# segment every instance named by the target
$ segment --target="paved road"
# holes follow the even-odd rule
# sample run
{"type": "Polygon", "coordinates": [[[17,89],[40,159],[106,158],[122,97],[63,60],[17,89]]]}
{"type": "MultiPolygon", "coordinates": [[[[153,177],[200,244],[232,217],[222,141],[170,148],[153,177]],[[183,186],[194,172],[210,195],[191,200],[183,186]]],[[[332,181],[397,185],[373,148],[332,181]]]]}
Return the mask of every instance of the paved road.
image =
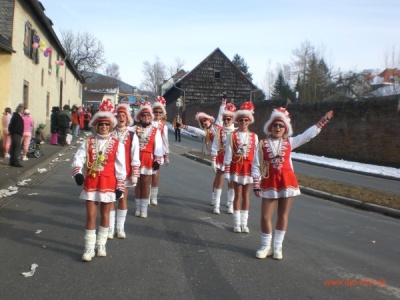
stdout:
{"type": "Polygon", "coordinates": [[[363,299],[400,299],[400,271],[398,259],[400,252],[398,234],[400,227],[399,220],[363,211],[305,195],[299,196],[295,201],[290,219],[290,226],[284,244],[284,258],[281,262],[271,259],[259,260],[253,257],[259,245],[259,200],[252,196],[249,223],[251,234],[236,234],[232,232],[232,216],[222,211],[221,215],[214,215],[209,204],[210,188],[213,177],[209,166],[188,159],[179,154],[182,146],[171,142],[171,165],[161,169],[159,206],[150,208],[148,219],[141,219],[133,216],[133,197],[129,197],[130,209],[126,226],[128,236],[126,240],[115,239],[107,243],[108,254],[107,258],[96,258],[90,263],[80,262],[83,245],[85,211],[84,204],[78,197],[80,190],[70,177],[70,153],[65,154],[62,160],[48,167],[49,171],[41,176],[36,176],[29,186],[25,187],[16,195],[7,199],[7,205],[0,210],[0,299],[228,299],[336,299],[340,298],[363,299]],[[33,277],[23,278],[20,273],[28,271],[32,262],[40,265],[33,277]]]}

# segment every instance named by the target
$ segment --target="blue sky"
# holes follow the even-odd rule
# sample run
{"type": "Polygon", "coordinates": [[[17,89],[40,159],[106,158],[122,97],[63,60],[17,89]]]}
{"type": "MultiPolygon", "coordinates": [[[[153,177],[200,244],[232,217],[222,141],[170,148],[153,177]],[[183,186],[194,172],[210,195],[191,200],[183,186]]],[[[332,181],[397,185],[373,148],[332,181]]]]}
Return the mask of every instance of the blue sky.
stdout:
{"type": "Polygon", "coordinates": [[[163,0],[116,0],[112,1],[86,0],[40,0],[45,8],[45,12],[54,24],[53,28],[58,35],[61,29],[69,29],[75,32],[88,32],[94,34],[105,46],[106,58],[109,63],[118,63],[122,80],[130,84],[139,86],[143,79],[143,61],[154,62],[157,55],[166,65],[172,64],[177,57],[185,62],[184,69],[190,71],[213,51],[218,47],[231,59],[237,53],[247,62],[255,84],[261,88],[268,68],[275,70],[276,64],[290,64],[293,60],[293,50],[299,48],[306,39],[317,49],[323,49],[326,62],[335,69],[347,70],[384,69],[384,55],[394,47],[400,53],[400,0],[375,1],[365,0],[249,0],[245,1],[231,0],[163,0]]]}

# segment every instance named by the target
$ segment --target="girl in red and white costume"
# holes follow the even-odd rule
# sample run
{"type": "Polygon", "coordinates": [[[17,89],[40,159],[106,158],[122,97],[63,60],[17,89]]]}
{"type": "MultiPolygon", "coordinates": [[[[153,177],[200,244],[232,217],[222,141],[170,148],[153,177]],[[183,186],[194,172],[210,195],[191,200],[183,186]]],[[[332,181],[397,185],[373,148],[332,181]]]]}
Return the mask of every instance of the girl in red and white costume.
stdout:
{"type": "Polygon", "coordinates": [[[141,167],[140,168],[140,176],[135,191],[135,197],[136,209],[135,216],[139,217],[146,218],[148,214],[148,209],[150,194],[152,176],[159,168],[162,162],[163,153],[162,138],[159,129],[151,124],[154,118],[152,106],[149,102],[145,102],[140,105],[134,120],[139,123],[134,126],[134,131],[139,140],[140,156],[141,167]]]}
{"type": "Polygon", "coordinates": [[[129,187],[135,187],[139,176],[140,176],[139,143],[138,138],[128,127],[133,125],[133,120],[131,114],[131,107],[126,103],[122,103],[118,105],[116,110],[118,123],[113,132],[114,137],[118,139],[118,141],[124,145],[125,149],[125,162],[127,175],[125,181],[125,191],[122,197],[118,201],[118,208],[116,212],[115,207],[115,203],[112,203],[112,207],[110,213],[110,222],[108,239],[112,239],[114,237],[115,219],[116,221],[117,237],[121,239],[127,238],[124,230],[124,226],[128,209],[127,204],[127,200],[129,189],[129,187]]]}
{"type": "Polygon", "coordinates": [[[79,198],[86,200],[86,210],[87,214],[85,238],[85,250],[81,260],[86,261],[90,261],[95,255],[95,244],[97,251],[97,256],[106,256],[106,244],[108,235],[109,219],[111,204],[122,195],[125,189],[124,182],[126,178],[125,155],[124,145],[112,136],[112,127],[118,123],[114,115],[114,107],[111,100],[109,99],[103,101],[99,107],[99,111],[95,114],[89,126],[94,127],[96,131],[95,135],[87,139],[79,148],[76,153],[72,163],[73,175],[77,184],[84,186],[79,198]],[[96,223],[98,207],[100,202],[100,223],[96,242],[96,223]]]}
{"type": "MultiPolygon", "coordinates": [[[[163,120],[163,119],[166,114],[165,105],[166,107],[166,101],[163,96],[158,96],[153,104],[153,112],[154,118],[153,123],[152,121],[153,126],[157,127],[160,132],[162,139],[163,154],[162,165],[164,164],[168,167],[169,161],[169,155],[168,132],[168,128],[163,120]]],[[[157,197],[158,195],[159,173],[159,169],[152,175],[151,185],[150,200],[150,205],[158,205],[158,201],[157,197]]]]}
{"type": "Polygon", "coordinates": [[[228,180],[228,182],[233,181],[235,194],[233,206],[234,232],[238,232],[249,233],[248,222],[248,217],[250,202],[250,191],[253,180],[251,171],[254,157],[257,151],[258,137],[255,133],[249,131],[248,126],[254,122],[254,106],[252,102],[244,102],[234,116],[234,122],[240,127],[227,137],[226,141],[224,162],[225,168],[224,178],[228,180]]]}
{"type": "MultiPolygon", "coordinates": [[[[219,111],[218,116],[216,121],[213,117],[203,112],[196,113],[195,117],[199,124],[202,129],[191,126],[185,125],[181,125],[181,129],[184,129],[191,133],[197,135],[200,139],[204,139],[205,146],[203,151],[205,155],[211,155],[212,144],[216,133],[222,126],[222,115],[225,109],[227,98],[226,94],[224,92],[221,96],[222,102],[219,111]]],[[[216,179],[214,179],[212,191],[212,198],[211,205],[215,206],[215,197],[216,179]]]]}
{"type": "Polygon", "coordinates": [[[292,137],[293,132],[291,124],[291,117],[285,108],[280,107],[273,110],[270,118],[264,126],[264,131],[267,135],[266,139],[260,141],[258,148],[258,152],[255,156],[252,170],[254,179],[254,192],[256,196],[262,198],[261,211],[261,247],[256,253],[256,257],[261,259],[273,255],[273,259],[282,259],[282,245],[287,228],[290,209],[295,196],[300,195],[300,191],[296,176],[294,172],[291,157],[291,151],[296,148],[306,143],[319,134],[322,128],[329,120],[333,115],[333,111],[329,111],[317,124],[309,128],[302,134],[292,137]],[[274,240],[274,246],[272,249],[272,219],[276,206],[278,206],[274,240]]]}
{"type": "MultiPolygon", "coordinates": [[[[218,214],[220,213],[220,201],[224,179],[223,177],[224,173],[224,166],[225,146],[227,135],[231,133],[236,129],[233,123],[233,117],[236,111],[236,107],[232,104],[228,102],[225,107],[222,117],[223,127],[219,128],[213,141],[211,152],[212,160],[212,167],[216,173],[215,177],[214,200],[215,200],[213,213],[218,214]]],[[[228,185],[227,201],[226,205],[228,208],[228,213],[233,215],[233,211],[234,189],[233,182],[229,182],[228,185]]]]}

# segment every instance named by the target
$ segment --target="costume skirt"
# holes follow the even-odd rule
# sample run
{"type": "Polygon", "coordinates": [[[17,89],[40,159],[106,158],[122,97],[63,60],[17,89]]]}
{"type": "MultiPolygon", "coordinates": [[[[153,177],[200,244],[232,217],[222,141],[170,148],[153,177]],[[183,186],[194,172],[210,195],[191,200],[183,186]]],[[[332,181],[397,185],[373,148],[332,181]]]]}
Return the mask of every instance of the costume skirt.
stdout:
{"type": "Polygon", "coordinates": [[[252,162],[244,160],[243,161],[242,163],[231,163],[230,169],[231,181],[244,185],[253,183],[253,179],[251,175],[252,162]]]}
{"type": "Polygon", "coordinates": [[[85,178],[83,190],[80,195],[80,199],[88,200],[93,201],[103,202],[107,203],[116,201],[116,197],[115,193],[116,187],[116,180],[115,176],[104,176],[100,175],[93,178],[93,177],[89,175],[85,178]]]}
{"type": "Polygon", "coordinates": [[[267,178],[262,179],[260,184],[261,192],[261,197],[263,198],[272,199],[292,197],[297,196],[301,194],[297,179],[293,171],[284,171],[280,173],[278,172],[271,172],[267,178]]]}
{"type": "Polygon", "coordinates": [[[152,175],[156,173],[156,171],[153,171],[153,165],[154,161],[153,154],[152,152],[147,152],[141,151],[140,154],[140,160],[141,164],[140,169],[140,174],[147,175],[152,175]]]}
{"type": "Polygon", "coordinates": [[[221,170],[222,171],[226,170],[225,169],[224,164],[224,156],[225,152],[223,152],[221,153],[216,156],[216,163],[217,169],[221,170]]]}

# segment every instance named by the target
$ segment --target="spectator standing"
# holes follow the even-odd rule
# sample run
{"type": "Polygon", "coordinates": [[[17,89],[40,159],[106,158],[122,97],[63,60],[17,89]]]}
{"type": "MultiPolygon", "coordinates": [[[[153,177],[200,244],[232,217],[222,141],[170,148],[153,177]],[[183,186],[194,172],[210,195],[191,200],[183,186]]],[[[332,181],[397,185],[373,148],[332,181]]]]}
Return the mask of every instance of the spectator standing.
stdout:
{"type": "Polygon", "coordinates": [[[183,124],[182,118],[180,116],[178,112],[176,116],[173,120],[172,125],[174,127],[175,133],[175,141],[177,141],[181,142],[181,127],[183,124]]]}
{"type": "Polygon", "coordinates": [[[89,108],[90,107],[86,107],[85,109],[84,116],[84,130],[86,131],[90,131],[89,124],[90,121],[92,116],[91,112],[89,108]]]}
{"type": "Polygon", "coordinates": [[[3,153],[5,158],[9,158],[10,157],[9,153],[9,149],[11,144],[11,139],[10,134],[8,128],[11,118],[12,115],[10,114],[12,113],[11,108],[7,107],[6,107],[3,114],[2,121],[3,144],[3,153]]]}
{"type": "Polygon", "coordinates": [[[84,112],[82,107],[79,107],[78,111],[79,123],[79,130],[84,130],[84,112]]]}
{"type": "Polygon", "coordinates": [[[52,111],[50,119],[50,128],[51,134],[50,143],[53,145],[57,145],[58,143],[59,130],[58,123],[58,118],[59,108],[55,106],[52,109],[52,111]]]}
{"type": "Polygon", "coordinates": [[[79,133],[80,124],[79,121],[79,116],[78,107],[74,105],[72,108],[72,115],[71,113],[72,119],[72,135],[75,137],[77,137],[79,133]]]}
{"type": "Polygon", "coordinates": [[[10,160],[9,163],[10,166],[19,167],[24,167],[20,164],[19,159],[21,148],[21,141],[24,130],[24,122],[22,116],[24,109],[24,104],[19,104],[16,109],[11,118],[10,123],[8,128],[11,138],[10,160]]]}
{"type": "Polygon", "coordinates": [[[22,118],[23,118],[24,126],[24,131],[22,137],[21,143],[23,146],[23,154],[22,158],[23,162],[28,160],[27,155],[28,150],[31,138],[32,138],[32,133],[34,126],[34,122],[32,118],[30,116],[30,111],[29,109],[25,109],[22,118]]]}
{"type": "Polygon", "coordinates": [[[62,110],[58,115],[58,125],[60,133],[59,141],[61,146],[65,146],[67,144],[66,142],[66,138],[72,119],[72,118],[69,105],[64,105],[62,110]]]}

